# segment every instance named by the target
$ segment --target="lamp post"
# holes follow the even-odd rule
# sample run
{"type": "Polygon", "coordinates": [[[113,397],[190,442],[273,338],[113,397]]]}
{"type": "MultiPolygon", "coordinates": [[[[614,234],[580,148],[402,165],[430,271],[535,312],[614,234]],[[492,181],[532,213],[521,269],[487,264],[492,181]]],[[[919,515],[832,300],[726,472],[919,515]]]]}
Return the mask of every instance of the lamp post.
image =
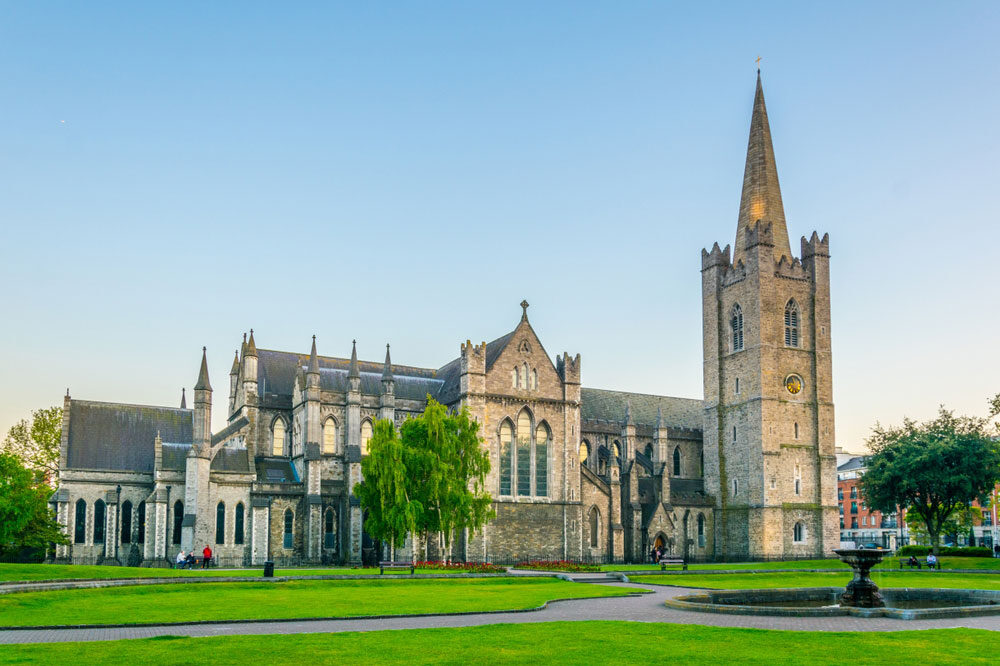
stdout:
{"type": "Polygon", "coordinates": [[[116,562],[121,566],[121,562],[118,556],[119,542],[121,531],[121,523],[122,525],[120,510],[120,503],[121,485],[119,484],[116,488],[116,528],[114,538],[114,554],[116,562]]]}

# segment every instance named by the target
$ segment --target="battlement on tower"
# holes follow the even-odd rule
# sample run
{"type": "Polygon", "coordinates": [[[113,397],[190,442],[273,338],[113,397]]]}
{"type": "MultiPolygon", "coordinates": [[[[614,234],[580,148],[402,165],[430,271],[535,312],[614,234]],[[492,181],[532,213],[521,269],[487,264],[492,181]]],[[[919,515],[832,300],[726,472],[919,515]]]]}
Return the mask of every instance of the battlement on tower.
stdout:
{"type": "Polygon", "coordinates": [[[580,373],[581,358],[579,352],[575,357],[571,357],[568,353],[564,352],[561,356],[557,356],[556,361],[557,371],[564,383],[580,383],[581,371],[580,373]]]}
{"type": "Polygon", "coordinates": [[[702,271],[717,266],[728,267],[730,264],[730,246],[727,244],[724,250],[719,248],[718,242],[714,243],[711,251],[702,250],[702,271]]]}
{"type": "Polygon", "coordinates": [[[825,233],[821,239],[815,230],[809,239],[803,236],[801,239],[801,256],[803,261],[814,256],[822,256],[829,257],[829,234],[825,233]]]}
{"type": "Polygon", "coordinates": [[[481,374],[486,372],[486,342],[474,346],[470,339],[465,342],[460,345],[461,372],[464,374],[469,372],[481,374]]]}
{"type": "Polygon", "coordinates": [[[802,261],[798,258],[789,258],[783,255],[780,260],[776,263],[775,274],[779,276],[794,279],[808,279],[808,273],[803,265],[802,261]]]}
{"type": "Polygon", "coordinates": [[[773,227],[772,223],[761,220],[757,220],[746,228],[745,235],[746,240],[745,249],[749,250],[759,245],[771,247],[775,246],[773,227]]]}

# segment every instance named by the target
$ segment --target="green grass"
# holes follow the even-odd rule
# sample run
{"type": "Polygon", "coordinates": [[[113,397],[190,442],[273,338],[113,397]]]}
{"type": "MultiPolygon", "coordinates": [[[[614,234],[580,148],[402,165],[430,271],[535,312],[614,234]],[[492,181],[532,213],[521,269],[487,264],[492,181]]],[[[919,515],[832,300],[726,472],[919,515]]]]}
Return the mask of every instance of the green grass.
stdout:
{"type": "MultiPolygon", "coordinates": [[[[849,566],[838,559],[824,559],[754,562],[714,563],[689,564],[689,570],[728,570],[751,569],[765,570],[770,569],[849,569],[849,566]]],[[[1000,558],[954,557],[941,557],[942,569],[967,569],[996,570],[1000,573],[1000,558]]],[[[626,571],[659,570],[659,565],[651,564],[627,564],[625,565],[601,565],[602,571],[626,571]]],[[[877,568],[898,570],[898,558],[887,557],[877,568]]],[[[666,570],[677,570],[682,568],[678,565],[669,565],[666,570]]],[[[925,559],[920,557],[921,563],[925,559]]]]}
{"type": "MultiPolygon", "coordinates": [[[[186,570],[146,567],[92,566],[82,565],[28,564],[0,564],[0,582],[66,579],[102,579],[125,578],[220,576],[262,577],[262,567],[235,570],[221,569],[200,569],[186,570]]],[[[346,567],[297,569],[277,567],[275,571],[276,576],[290,575],[368,575],[379,574],[379,568],[352,568],[346,567]]],[[[461,573],[461,571],[447,571],[417,568],[415,573],[432,574],[461,573]]],[[[406,572],[390,572],[393,575],[410,573],[406,572]]]]}
{"type": "Polygon", "coordinates": [[[9,594],[0,596],[0,626],[87,624],[149,623],[180,621],[353,616],[366,615],[455,612],[533,608],[551,599],[620,596],[635,590],[570,582],[552,578],[508,578],[360,580],[218,583],[171,585],[154,585],[9,594]]]}
{"type": "Polygon", "coordinates": [[[675,662],[722,664],[886,664],[902,662],[965,665],[994,662],[1000,647],[1000,633],[973,629],[949,629],[889,632],[802,632],[625,622],[574,622],[503,625],[383,632],[182,638],[178,637],[99,642],[5,645],[0,654],[0,663],[86,663],[245,664],[258,662],[265,654],[268,664],[334,663],[479,664],[581,664],[675,662]]]}
{"type": "MultiPolygon", "coordinates": [[[[820,573],[806,572],[798,573],[698,574],[645,576],[639,575],[629,576],[629,580],[636,583],[719,589],[736,589],[814,587],[843,587],[853,578],[850,570],[842,573],[820,573]]],[[[1000,589],[1000,576],[980,574],[951,574],[947,572],[896,572],[872,571],[872,580],[880,587],[961,588],[995,590],[1000,589]]]]}

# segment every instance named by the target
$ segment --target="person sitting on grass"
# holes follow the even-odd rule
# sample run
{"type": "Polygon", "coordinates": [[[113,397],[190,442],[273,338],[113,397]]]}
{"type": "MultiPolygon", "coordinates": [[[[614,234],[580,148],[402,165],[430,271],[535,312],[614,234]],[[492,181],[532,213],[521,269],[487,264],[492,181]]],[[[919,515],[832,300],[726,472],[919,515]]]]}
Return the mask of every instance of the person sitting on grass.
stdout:
{"type": "Polygon", "coordinates": [[[937,557],[933,553],[929,553],[926,558],[927,564],[929,567],[933,568],[937,566],[937,557]]]}
{"type": "Polygon", "coordinates": [[[203,551],[203,556],[202,569],[208,568],[211,561],[212,555],[212,551],[207,543],[203,551]]]}
{"type": "Polygon", "coordinates": [[[185,551],[181,550],[178,554],[175,563],[175,568],[184,569],[186,565],[186,555],[185,551]]]}

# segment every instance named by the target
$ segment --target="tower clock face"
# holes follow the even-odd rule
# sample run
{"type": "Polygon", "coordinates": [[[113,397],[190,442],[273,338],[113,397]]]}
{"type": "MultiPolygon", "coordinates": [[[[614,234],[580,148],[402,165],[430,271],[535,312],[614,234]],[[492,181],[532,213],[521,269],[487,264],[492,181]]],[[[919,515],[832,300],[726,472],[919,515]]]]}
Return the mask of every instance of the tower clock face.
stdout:
{"type": "Polygon", "coordinates": [[[801,377],[795,374],[791,374],[785,378],[785,387],[790,394],[794,395],[799,393],[802,388],[802,381],[801,377]]]}

